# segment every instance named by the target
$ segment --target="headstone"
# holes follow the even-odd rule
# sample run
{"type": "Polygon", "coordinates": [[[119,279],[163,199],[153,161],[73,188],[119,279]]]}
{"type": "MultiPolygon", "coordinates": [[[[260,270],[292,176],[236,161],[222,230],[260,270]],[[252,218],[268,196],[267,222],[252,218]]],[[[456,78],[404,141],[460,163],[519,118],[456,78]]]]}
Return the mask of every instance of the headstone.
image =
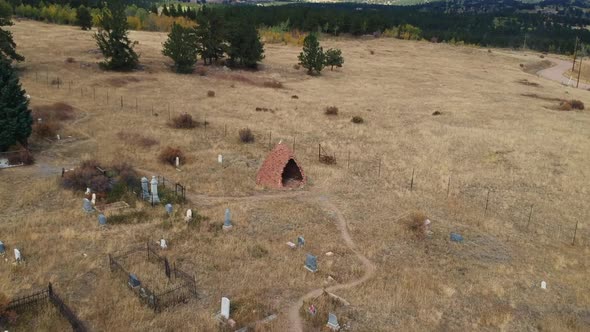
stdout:
{"type": "Polygon", "coordinates": [[[178,168],[180,165],[180,160],[178,156],[175,158],[175,166],[178,168]]]}
{"type": "Polygon", "coordinates": [[[148,199],[150,198],[149,189],[149,181],[146,177],[142,177],[141,180],[142,194],[142,198],[144,199],[148,199]]]}
{"type": "Polygon", "coordinates": [[[541,284],[541,288],[545,290],[547,289],[547,285],[545,281],[542,281],[541,284]]]}
{"type": "Polygon", "coordinates": [[[91,189],[87,187],[86,191],[86,195],[90,195],[91,193],[91,189]]]}
{"type": "Polygon", "coordinates": [[[160,245],[161,249],[165,249],[167,248],[167,244],[165,239],[162,238],[159,243],[160,243],[160,245]]]}
{"type": "Polygon", "coordinates": [[[192,220],[192,211],[191,209],[187,209],[185,219],[186,222],[188,222],[192,220]]]}
{"type": "Polygon", "coordinates": [[[221,304],[221,317],[226,318],[224,319],[229,319],[230,313],[230,301],[228,298],[224,297],[222,297],[221,304]]]}
{"type": "Polygon", "coordinates": [[[105,215],[104,214],[100,214],[98,217],[99,225],[101,226],[105,226],[107,223],[107,219],[105,215]]]}
{"type": "Polygon", "coordinates": [[[56,135],[57,140],[61,140],[61,138],[59,134],[56,135]]]}
{"type": "Polygon", "coordinates": [[[222,164],[223,162],[223,157],[220,153],[218,156],[218,163],[222,164]]]}
{"type": "Polygon", "coordinates": [[[310,254],[307,254],[305,264],[305,268],[310,271],[314,273],[317,272],[317,257],[310,254]]]}
{"type": "Polygon", "coordinates": [[[5,246],[1,240],[0,242],[0,255],[4,255],[5,253],[5,246]]]}
{"type": "Polygon", "coordinates": [[[91,202],[94,207],[96,204],[96,195],[97,194],[93,193],[92,194],[91,202]]]}
{"type": "Polygon", "coordinates": [[[150,181],[151,187],[151,202],[155,204],[158,203],[160,203],[160,200],[158,194],[158,181],[156,177],[157,176],[153,176],[151,182],[150,181]]]}
{"type": "Polygon", "coordinates": [[[42,118],[38,118],[38,123],[42,123],[42,118]]]}
{"type": "Polygon", "coordinates": [[[305,240],[303,236],[299,236],[297,240],[297,246],[299,247],[303,247],[305,244],[305,240]]]}
{"type": "Polygon", "coordinates": [[[91,201],[86,198],[84,198],[83,201],[83,210],[87,213],[91,213],[93,211],[93,207],[91,201]]]}
{"type": "Polygon", "coordinates": [[[328,321],[327,326],[333,330],[339,330],[340,328],[336,315],[332,313],[329,313],[328,321]]]}
{"type": "Polygon", "coordinates": [[[0,167],[8,167],[9,165],[9,160],[6,158],[0,158],[0,167]]]}
{"type": "Polygon", "coordinates": [[[173,207],[172,204],[169,203],[165,205],[165,209],[168,215],[171,215],[173,211],[173,207]]]}
{"type": "Polygon", "coordinates": [[[295,249],[296,247],[297,246],[293,243],[289,241],[288,243],[287,241],[287,245],[292,249],[295,249]]]}
{"type": "Polygon", "coordinates": [[[331,252],[326,252],[326,254],[325,255],[329,257],[333,256],[334,254],[334,253],[330,251],[331,252]]]}
{"type": "Polygon", "coordinates": [[[16,248],[14,250],[15,261],[18,262],[20,262],[22,260],[22,256],[20,250],[16,248]]]}
{"type": "Polygon", "coordinates": [[[225,212],[225,218],[223,228],[225,230],[229,230],[233,227],[231,223],[231,213],[229,208],[227,208],[225,212]]]}
{"type": "Polygon", "coordinates": [[[452,241],[457,242],[461,242],[463,241],[463,237],[460,234],[451,232],[450,235],[451,242],[452,241]]]}
{"type": "Polygon", "coordinates": [[[135,274],[129,274],[129,279],[128,284],[131,288],[135,288],[140,286],[141,284],[139,280],[135,274]]]}

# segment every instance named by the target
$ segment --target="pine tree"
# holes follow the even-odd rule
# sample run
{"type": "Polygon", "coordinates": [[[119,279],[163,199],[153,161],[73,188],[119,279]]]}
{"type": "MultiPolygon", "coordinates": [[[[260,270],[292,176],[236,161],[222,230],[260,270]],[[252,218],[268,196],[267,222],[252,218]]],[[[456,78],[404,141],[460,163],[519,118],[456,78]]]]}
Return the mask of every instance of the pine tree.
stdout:
{"type": "Polygon", "coordinates": [[[307,36],[304,40],[303,49],[298,58],[300,62],[301,66],[307,69],[309,74],[311,75],[315,73],[320,74],[321,70],[324,68],[325,64],[324,60],[325,56],[322,48],[320,45],[316,35],[312,33],[307,36]]]}
{"type": "Polygon", "coordinates": [[[91,30],[92,26],[92,16],[89,10],[85,6],[81,5],[81,6],[77,8],[76,14],[77,18],[77,23],[82,29],[83,30],[91,30]]]}
{"type": "Polygon", "coordinates": [[[11,26],[12,24],[10,19],[12,14],[12,8],[9,4],[2,0],[0,0],[0,60],[5,59],[20,61],[24,61],[24,57],[15,51],[16,45],[12,37],[12,33],[1,28],[3,26],[11,26]]]}
{"type": "Polygon", "coordinates": [[[342,56],[342,53],[340,49],[328,49],[325,53],[325,65],[331,67],[331,70],[333,70],[334,66],[338,67],[342,67],[344,60],[342,56]]]}
{"type": "Polygon", "coordinates": [[[168,39],[164,44],[162,53],[166,56],[170,57],[175,63],[175,70],[180,73],[191,73],[197,60],[197,42],[195,32],[193,28],[184,27],[178,24],[174,23],[171,31],[168,35],[168,39]]]}
{"type": "Polygon", "coordinates": [[[224,56],[224,23],[223,18],[218,11],[213,10],[206,6],[203,6],[197,16],[197,21],[199,24],[196,29],[197,40],[198,44],[198,52],[206,63],[212,64],[214,60],[217,60],[224,56]]]}
{"type": "Polygon", "coordinates": [[[28,145],[28,139],[31,134],[33,121],[31,112],[28,108],[29,102],[25,95],[25,91],[22,88],[16,73],[7,59],[0,60],[0,151],[5,151],[11,146],[20,143],[25,149],[28,145]]]}
{"type": "Polygon", "coordinates": [[[171,16],[167,6],[165,5],[164,4],[162,11],[162,15],[165,16],[171,16]]]}
{"type": "Polygon", "coordinates": [[[251,21],[245,20],[241,21],[237,20],[232,23],[226,35],[227,43],[228,41],[227,52],[231,66],[238,66],[256,68],[258,62],[264,58],[264,49],[257,30],[255,26],[251,21]]]}
{"type": "Polygon", "coordinates": [[[108,7],[104,7],[99,17],[99,32],[94,35],[98,46],[105,57],[105,61],[101,65],[107,69],[116,70],[131,70],[136,68],[139,61],[139,57],[133,49],[135,43],[130,41],[128,37],[128,28],[124,5],[118,0],[112,0],[108,2],[108,7]]]}

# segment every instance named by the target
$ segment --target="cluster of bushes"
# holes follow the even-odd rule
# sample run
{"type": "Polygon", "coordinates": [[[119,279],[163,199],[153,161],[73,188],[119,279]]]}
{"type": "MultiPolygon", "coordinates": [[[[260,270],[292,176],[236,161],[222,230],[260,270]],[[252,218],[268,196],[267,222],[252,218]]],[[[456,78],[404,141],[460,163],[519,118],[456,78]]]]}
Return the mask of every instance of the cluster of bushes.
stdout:
{"type": "Polygon", "coordinates": [[[283,31],[273,27],[268,28],[264,27],[259,29],[259,33],[265,42],[275,44],[280,43],[288,45],[302,46],[307,33],[297,30],[293,30],[283,31]]]}
{"type": "Polygon", "coordinates": [[[342,67],[344,60],[340,49],[328,49],[325,53],[317,38],[316,34],[309,34],[304,40],[302,51],[298,57],[299,61],[299,65],[307,69],[308,74],[320,74],[324,67],[330,66],[333,71],[333,66],[342,67]]]}
{"type": "Polygon", "coordinates": [[[176,148],[168,146],[161,151],[159,155],[159,159],[162,163],[169,164],[173,166],[175,166],[176,158],[178,157],[180,162],[183,163],[187,160],[183,152],[178,148],[176,148]]]}
{"type": "Polygon", "coordinates": [[[37,106],[33,108],[32,113],[34,119],[33,132],[38,137],[42,138],[55,137],[61,126],[60,122],[73,119],[74,115],[74,110],[72,106],[68,104],[59,102],[53,104],[37,106]]]}
{"type": "Polygon", "coordinates": [[[105,168],[97,160],[88,160],[82,162],[79,167],[71,171],[65,173],[62,179],[61,184],[64,188],[79,191],[83,191],[90,187],[94,192],[107,194],[112,191],[123,193],[128,188],[138,188],[140,184],[139,176],[132,166],[126,163],[115,164],[108,168],[106,173],[98,170],[98,168],[105,168]]]}
{"type": "Polygon", "coordinates": [[[422,32],[420,28],[413,26],[409,24],[404,24],[399,26],[390,28],[384,30],[381,36],[385,37],[389,37],[401,39],[406,40],[418,40],[422,39],[422,32]]]}

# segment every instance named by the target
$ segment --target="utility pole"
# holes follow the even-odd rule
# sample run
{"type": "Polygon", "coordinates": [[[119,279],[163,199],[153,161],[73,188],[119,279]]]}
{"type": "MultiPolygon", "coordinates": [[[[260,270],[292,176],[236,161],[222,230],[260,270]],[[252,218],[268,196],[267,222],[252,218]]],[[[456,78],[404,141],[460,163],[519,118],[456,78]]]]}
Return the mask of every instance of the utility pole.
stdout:
{"type": "Polygon", "coordinates": [[[576,88],[580,87],[579,86],[580,77],[582,69],[583,54],[580,58],[580,63],[577,82],[576,88]]]}
{"type": "Polygon", "coordinates": [[[526,50],[526,46],[527,34],[525,33],[523,46],[523,50],[526,50]]]}
{"type": "Polygon", "coordinates": [[[577,55],[578,41],[579,41],[577,36],[576,39],[574,51],[574,58],[572,66],[572,72],[574,72],[575,68],[576,57],[577,55]]]}

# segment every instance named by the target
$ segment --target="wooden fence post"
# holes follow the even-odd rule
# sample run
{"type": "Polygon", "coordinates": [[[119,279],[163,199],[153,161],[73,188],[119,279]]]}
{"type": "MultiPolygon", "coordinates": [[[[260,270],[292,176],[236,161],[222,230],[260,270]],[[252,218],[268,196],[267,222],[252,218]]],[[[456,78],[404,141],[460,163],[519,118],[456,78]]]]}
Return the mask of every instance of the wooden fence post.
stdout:
{"type": "Polygon", "coordinates": [[[534,204],[531,204],[528,220],[526,228],[528,229],[529,227],[529,225],[531,221],[532,213],[534,204]]]}
{"type": "Polygon", "coordinates": [[[412,171],[411,184],[410,191],[414,190],[413,189],[414,179],[414,174],[415,170],[414,167],[412,171]]]}
{"type": "Polygon", "coordinates": [[[447,194],[447,198],[448,198],[450,190],[451,177],[450,174],[448,179],[447,194]]]}
{"type": "Polygon", "coordinates": [[[575,245],[576,236],[578,227],[578,221],[577,219],[576,224],[573,237],[572,244],[573,245],[575,245]]]}
{"type": "Polygon", "coordinates": [[[484,218],[487,214],[488,207],[490,192],[490,190],[488,189],[486,200],[486,203],[484,213],[484,218]]]}

